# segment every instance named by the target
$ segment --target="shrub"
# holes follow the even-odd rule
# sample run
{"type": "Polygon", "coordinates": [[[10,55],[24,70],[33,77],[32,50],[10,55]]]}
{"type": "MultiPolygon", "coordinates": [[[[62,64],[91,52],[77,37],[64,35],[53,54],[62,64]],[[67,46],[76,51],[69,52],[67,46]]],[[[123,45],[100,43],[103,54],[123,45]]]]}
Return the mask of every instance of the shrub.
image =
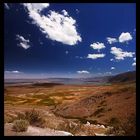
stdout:
{"type": "Polygon", "coordinates": [[[90,124],[98,124],[98,121],[96,120],[89,120],[90,124]]]}
{"type": "Polygon", "coordinates": [[[11,123],[18,118],[17,117],[17,116],[13,114],[5,114],[4,117],[4,123],[11,123]]]}
{"type": "Polygon", "coordinates": [[[117,120],[115,119],[117,118],[112,118],[110,122],[112,123],[113,128],[108,131],[107,134],[112,134],[116,136],[135,136],[136,134],[136,120],[135,116],[130,116],[130,118],[129,116],[125,122],[121,122],[117,120]]]}
{"type": "Polygon", "coordinates": [[[82,124],[86,124],[87,122],[87,120],[83,118],[79,118],[79,120],[82,124]]]}
{"type": "Polygon", "coordinates": [[[42,104],[44,105],[51,106],[52,106],[56,105],[53,99],[49,98],[45,99],[44,99],[39,102],[39,104],[43,105],[42,104]]]}
{"type": "Polygon", "coordinates": [[[21,120],[19,119],[26,120],[26,116],[25,113],[18,113],[17,115],[17,119],[18,119],[21,120]]]}
{"type": "Polygon", "coordinates": [[[26,131],[29,125],[29,122],[26,120],[15,120],[13,123],[13,129],[17,132],[21,132],[26,131]]]}
{"type": "Polygon", "coordinates": [[[26,111],[25,114],[25,119],[28,120],[30,124],[36,126],[41,127],[45,127],[45,119],[41,113],[41,112],[38,111],[33,109],[34,110],[28,111],[26,111]]]}
{"type": "Polygon", "coordinates": [[[131,116],[129,117],[128,117],[126,122],[124,122],[121,126],[124,131],[126,136],[135,136],[136,134],[136,117],[135,116],[131,116]]]}
{"type": "Polygon", "coordinates": [[[63,130],[66,131],[71,132],[69,133],[75,134],[75,132],[79,129],[79,125],[73,122],[65,121],[65,125],[63,126],[63,130]]]}
{"type": "Polygon", "coordinates": [[[104,100],[100,102],[100,105],[103,105],[107,102],[104,100]]]}
{"type": "Polygon", "coordinates": [[[12,123],[14,121],[12,117],[8,116],[5,116],[4,119],[4,123],[12,123]]]}
{"type": "Polygon", "coordinates": [[[112,117],[108,123],[112,126],[114,126],[118,124],[119,122],[118,118],[112,117]]]}
{"type": "Polygon", "coordinates": [[[110,96],[114,93],[110,92],[106,91],[108,92],[104,92],[103,94],[109,96],[110,96]]]}
{"type": "Polygon", "coordinates": [[[47,127],[52,129],[59,130],[65,130],[65,128],[66,122],[62,120],[57,119],[59,120],[57,120],[55,117],[47,116],[45,119],[46,122],[45,122],[47,125],[47,127]]]}
{"type": "Polygon", "coordinates": [[[101,113],[105,112],[105,109],[104,108],[101,108],[97,109],[94,113],[95,117],[96,116],[101,113]]]}
{"type": "Polygon", "coordinates": [[[117,125],[118,126],[115,126],[107,131],[106,133],[107,135],[120,136],[124,136],[125,135],[125,131],[121,128],[123,127],[121,127],[117,125]]]}
{"type": "Polygon", "coordinates": [[[79,128],[76,134],[76,135],[85,136],[95,136],[95,135],[93,127],[83,125],[79,125],[79,128]],[[82,131],[82,135],[81,133],[82,131]]]}

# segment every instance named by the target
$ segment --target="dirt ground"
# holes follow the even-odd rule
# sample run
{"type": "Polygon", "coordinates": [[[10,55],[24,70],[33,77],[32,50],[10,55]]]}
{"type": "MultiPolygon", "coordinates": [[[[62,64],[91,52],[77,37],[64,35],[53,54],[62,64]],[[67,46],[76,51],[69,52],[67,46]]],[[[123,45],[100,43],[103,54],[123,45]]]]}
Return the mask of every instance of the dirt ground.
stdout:
{"type": "Polygon", "coordinates": [[[6,121],[6,116],[10,115],[13,116],[20,112],[35,108],[49,115],[56,120],[80,120],[81,123],[88,121],[92,123],[96,123],[106,125],[110,124],[110,120],[113,118],[121,123],[126,121],[129,117],[134,116],[135,118],[136,110],[136,98],[135,83],[120,83],[122,84],[102,85],[59,85],[51,87],[41,86],[42,87],[26,85],[26,86],[5,87],[4,99],[4,103],[5,119],[6,121]]]}

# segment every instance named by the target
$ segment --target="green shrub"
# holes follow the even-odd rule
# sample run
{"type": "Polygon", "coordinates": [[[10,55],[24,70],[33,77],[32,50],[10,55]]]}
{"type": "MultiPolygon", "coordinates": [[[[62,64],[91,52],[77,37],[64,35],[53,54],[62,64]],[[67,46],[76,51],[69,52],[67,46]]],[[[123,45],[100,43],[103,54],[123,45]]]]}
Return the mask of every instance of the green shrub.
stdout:
{"type": "Polygon", "coordinates": [[[13,123],[13,129],[17,132],[21,132],[26,131],[29,125],[29,122],[26,120],[15,120],[13,123]]]}

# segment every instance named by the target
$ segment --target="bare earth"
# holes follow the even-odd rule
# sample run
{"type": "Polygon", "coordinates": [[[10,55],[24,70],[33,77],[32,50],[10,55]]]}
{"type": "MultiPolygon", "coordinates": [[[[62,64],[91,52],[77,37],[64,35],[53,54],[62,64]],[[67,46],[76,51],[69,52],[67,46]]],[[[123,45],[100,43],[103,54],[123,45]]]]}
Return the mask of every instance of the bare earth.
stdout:
{"type": "MultiPolygon", "coordinates": [[[[25,86],[5,87],[5,100],[4,104],[5,110],[5,135],[59,135],[64,132],[58,132],[61,131],[65,131],[58,125],[64,125],[67,121],[70,123],[75,123],[79,122],[84,125],[83,122],[88,121],[92,124],[96,124],[104,125],[105,127],[113,125],[109,123],[112,118],[114,118],[119,121],[124,122],[130,117],[135,117],[136,107],[136,98],[135,83],[126,83],[107,85],[60,85],[50,87],[44,86],[39,86],[41,87],[28,85],[25,86]],[[27,132],[23,133],[17,133],[8,129],[13,125],[6,122],[6,117],[9,116],[15,118],[19,112],[23,112],[27,110],[33,109],[34,108],[41,111],[46,115],[47,124],[46,122],[46,128],[38,128],[31,126],[28,128],[27,132]]],[[[94,135],[97,133],[101,134],[105,133],[105,129],[102,130],[98,128],[99,129],[94,129],[94,135]]],[[[75,135],[89,135],[81,131],[74,134],[75,135]]]]}

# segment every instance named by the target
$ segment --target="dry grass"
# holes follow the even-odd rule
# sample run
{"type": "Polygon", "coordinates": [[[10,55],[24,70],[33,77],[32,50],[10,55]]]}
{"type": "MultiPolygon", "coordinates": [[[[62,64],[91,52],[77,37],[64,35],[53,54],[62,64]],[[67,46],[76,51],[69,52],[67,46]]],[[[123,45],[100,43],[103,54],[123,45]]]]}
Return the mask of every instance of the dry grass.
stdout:
{"type": "Polygon", "coordinates": [[[4,123],[12,123],[14,121],[13,117],[9,116],[10,115],[5,115],[4,118],[4,123]]]}
{"type": "MultiPolygon", "coordinates": [[[[104,85],[97,86],[95,85],[84,85],[70,86],[64,85],[47,88],[43,87],[44,86],[39,87],[33,86],[31,88],[27,86],[17,87],[5,87],[5,95],[4,93],[5,99],[5,111],[8,112],[13,109],[19,108],[19,112],[23,112],[23,108],[27,108],[30,106],[35,108],[38,107],[38,110],[46,108],[56,115],[63,117],[64,121],[59,118],[54,118],[43,116],[42,112],[38,113],[32,110],[29,110],[25,113],[18,114],[18,117],[13,117],[15,116],[5,114],[5,122],[12,122],[17,119],[25,119],[29,121],[33,125],[43,127],[44,123],[46,127],[54,128],[61,130],[68,130],[72,132],[74,131],[79,133],[81,135],[78,129],[84,130],[83,126],[86,122],[90,120],[90,123],[94,124],[98,123],[102,124],[106,124],[110,121],[110,125],[114,123],[116,125],[114,120],[110,118],[116,118],[121,121],[121,125],[122,124],[128,120],[129,115],[133,113],[135,117],[136,109],[135,110],[136,104],[135,83],[127,83],[123,84],[114,84],[106,86],[104,85]],[[74,118],[80,121],[79,125],[75,127],[68,121],[69,117],[74,118]],[[106,121],[107,119],[109,119],[107,123],[106,121]]],[[[125,130],[125,135],[132,132],[125,130]]],[[[131,123],[131,127],[126,127],[132,129],[134,123],[131,123]]]]}
{"type": "Polygon", "coordinates": [[[112,126],[114,127],[107,132],[108,136],[110,134],[112,134],[116,136],[135,136],[136,134],[136,120],[135,116],[131,116],[126,119],[128,120],[125,120],[125,122],[122,121],[117,118],[111,118],[109,122],[108,123],[112,126]]]}
{"type": "Polygon", "coordinates": [[[15,120],[13,123],[13,130],[17,132],[22,132],[26,131],[29,125],[29,122],[26,120],[15,120]]]}
{"type": "Polygon", "coordinates": [[[30,110],[25,112],[25,119],[29,121],[30,124],[36,126],[41,127],[45,127],[45,119],[42,113],[43,112],[38,111],[34,109],[30,110]]]}

